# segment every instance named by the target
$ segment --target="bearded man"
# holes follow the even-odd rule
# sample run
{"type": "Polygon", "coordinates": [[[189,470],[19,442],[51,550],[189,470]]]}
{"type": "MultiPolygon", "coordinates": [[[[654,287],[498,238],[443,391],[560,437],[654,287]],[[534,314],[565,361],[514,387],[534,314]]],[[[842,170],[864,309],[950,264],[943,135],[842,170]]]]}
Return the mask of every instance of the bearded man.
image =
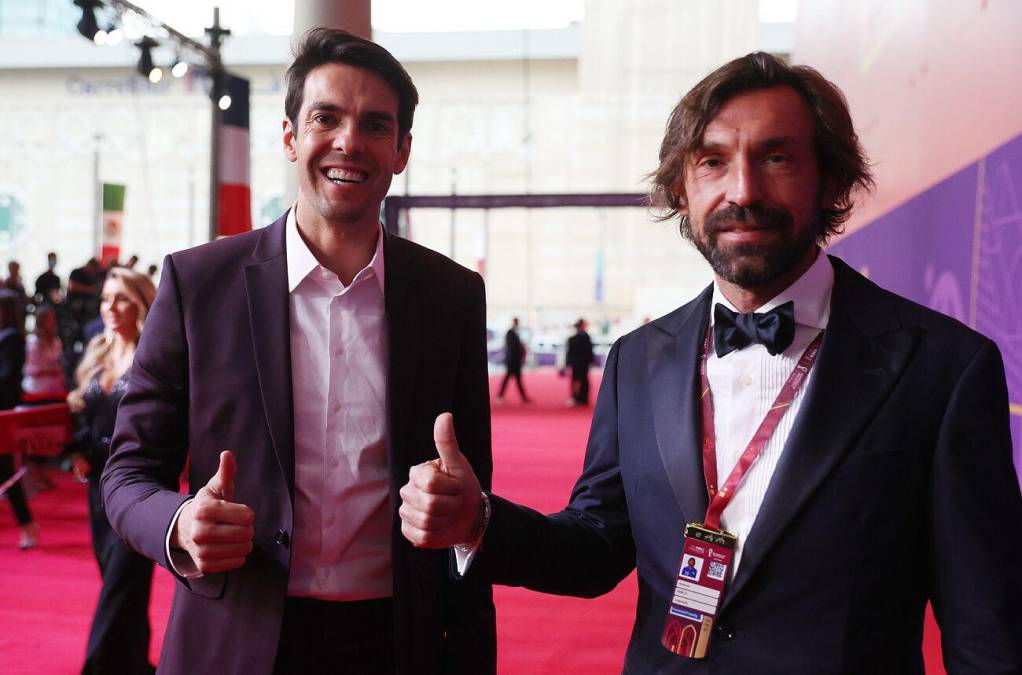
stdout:
{"type": "Polygon", "coordinates": [[[679,102],[668,123],[652,191],[713,268],[714,282],[693,301],[619,339],[610,353],[592,424],[583,471],[564,510],[548,517],[490,494],[481,495],[454,439],[448,416],[440,418],[435,435],[441,459],[413,468],[400,511],[405,535],[417,546],[440,547],[476,540],[463,556],[468,576],[558,594],[592,597],[607,592],[637,567],[639,589],[636,618],[622,669],[628,673],[924,673],[921,645],[926,603],[931,602],[942,631],[944,662],[951,673],[1022,673],[1022,548],[1016,543],[1022,504],[1012,459],[1004,369],[995,343],[960,323],[881,289],[819,248],[848,218],[855,193],[873,184],[842,93],[816,71],[757,52],[732,61],[706,77],[679,102]]]}

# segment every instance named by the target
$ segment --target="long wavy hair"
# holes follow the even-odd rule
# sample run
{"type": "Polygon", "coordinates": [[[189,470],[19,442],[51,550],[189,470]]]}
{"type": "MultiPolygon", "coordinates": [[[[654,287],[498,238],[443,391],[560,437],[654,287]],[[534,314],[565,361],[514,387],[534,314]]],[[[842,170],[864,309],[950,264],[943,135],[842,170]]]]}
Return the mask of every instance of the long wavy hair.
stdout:
{"type": "MultiPolygon", "coordinates": [[[[104,331],[89,342],[82,359],[75,372],[76,387],[68,396],[68,403],[73,411],[80,411],[84,406],[84,394],[88,385],[104,368],[106,358],[113,346],[113,330],[107,326],[104,331]]],[[[122,267],[115,267],[108,272],[105,284],[112,280],[120,281],[126,295],[138,310],[137,324],[136,345],[141,334],[145,320],[156,294],[156,288],[148,277],[136,271],[122,267]]]]}
{"type": "MultiPolygon", "coordinates": [[[[652,179],[651,204],[661,211],[660,220],[670,220],[688,205],[683,182],[690,157],[700,146],[705,129],[725,104],[740,93],[782,86],[793,88],[806,104],[814,124],[813,135],[821,187],[829,197],[829,203],[820,208],[816,238],[822,245],[831,236],[840,232],[851,213],[855,194],[860,191],[870,191],[874,185],[869,163],[853,125],[845,97],[838,87],[809,66],[791,66],[775,56],[757,52],[733,60],[708,75],[683,97],[671,113],[659,153],[660,165],[648,177],[652,179]]],[[[690,237],[688,218],[681,220],[682,235],[690,237]]]]}

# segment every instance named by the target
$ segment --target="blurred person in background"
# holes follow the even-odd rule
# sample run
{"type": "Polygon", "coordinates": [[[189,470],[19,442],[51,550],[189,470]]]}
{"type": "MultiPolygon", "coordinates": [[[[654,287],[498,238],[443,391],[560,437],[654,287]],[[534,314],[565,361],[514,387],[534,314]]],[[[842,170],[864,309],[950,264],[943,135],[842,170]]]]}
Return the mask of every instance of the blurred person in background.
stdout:
{"type": "Polygon", "coordinates": [[[513,317],[511,326],[505,336],[505,360],[506,372],[500,386],[496,399],[497,404],[503,403],[505,391],[509,380],[514,380],[520,395],[522,402],[526,403],[530,402],[523,385],[522,376],[522,370],[526,353],[526,349],[519,335],[519,318],[513,317]]]}
{"type": "Polygon", "coordinates": [[[571,397],[568,402],[568,406],[589,406],[589,370],[594,360],[593,343],[587,331],[587,322],[581,318],[575,324],[576,333],[567,340],[566,366],[571,370],[571,397]]]}
{"type": "Polygon", "coordinates": [[[47,255],[47,269],[36,278],[34,292],[34,301],[37,305],[49,302],[54,303],[58,302],[58,297],[62,288],[62,283],[60,278],[56,273],[55,269],[57,264],[57,254],[51,251],[47,255]]]}
{"type": "Polygon", "coordinates": [[[55,309],[49,305],[39,305],[34,313],[35,323],[32,333],[28,335],[26,342],[26,359],[23,376],[22,387],[24,392],[37,395],[58,394],[58,400],[63,400],[67,381],[62,363],[63,349],[62,343],[57,333],[57,319],[55,309]]]}
{"type": "Polygon", "coordinates": [[[87,481],[90,524],[94,550],[101,574],[102,584],[90,631],[83,673],[114,673],[130,675],[155,672],[148,660],[150,633],[148,612],[153,566],[152,561],[130,550],[109,525],[100,494],[100,478],[108,457],[117,408],[126,388],[128,375],[147,314],[157,291],[146,276],[125,268],[113,268],[102,288],[100,309],[105,325],[104,331],[89,342],[76,373],[76,386],[67,399],[76,419],[75,450],[71,463],[76,476],[87,481]]]}
{"type": "Polygon", "coordinates": [[[24,320],[24,313],[29,303],[29,299],[22,279],[20,273],[20,264],[15,259],[8,262],[8,275],[3,283],[3,287],[17,294],[22,307],[22,320],[24,320]]]}
{"type": "MultiPolygon", "coordinates": [[[[4,288],[0,293],[0,410],[11,410],[20,403],[22,374],[25,360],[25,342],[24,338],[21,299],[16,292],[4,288]]],[[[23,550],[35,547],[38,543],[39,525],[33,521],[21,480],[11,484],[6,493],[20,528],[19,547],[23,550]]],[[[0,483],[4,483],[15,474],[11,448],[4,448],[0,453],[0,483]]]]}

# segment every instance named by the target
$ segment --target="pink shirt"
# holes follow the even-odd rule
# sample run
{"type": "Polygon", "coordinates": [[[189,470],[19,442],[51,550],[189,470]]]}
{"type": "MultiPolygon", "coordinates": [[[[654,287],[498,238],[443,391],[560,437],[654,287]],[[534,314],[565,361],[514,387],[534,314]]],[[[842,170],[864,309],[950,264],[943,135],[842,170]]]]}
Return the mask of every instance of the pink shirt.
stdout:
{"type": "Polygon", "coordinates": [[[292,555],[288,594],[334,600],[359,600],[392,596],[386,384],[388,355],[384,298],[384,262],[382,229],[372,261],[345,287],[335,274],[319,264],[299,234],[293,207],[286,222],[286,249],[290,303],[290,324],[295,454],[295,504],[292,555]]]}

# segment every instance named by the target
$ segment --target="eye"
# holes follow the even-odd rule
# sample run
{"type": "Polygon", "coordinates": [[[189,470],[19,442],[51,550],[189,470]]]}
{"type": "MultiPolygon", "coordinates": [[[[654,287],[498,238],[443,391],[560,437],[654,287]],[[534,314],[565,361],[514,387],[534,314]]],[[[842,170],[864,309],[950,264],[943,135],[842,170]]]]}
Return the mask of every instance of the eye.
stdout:
{"type": "Polygon", "coordinates": [[[319,126],[330,126],[333,122],[333,116],[325,113],[316,113],[312,118],[313,123],[319,126]]]}
{"type": "Polygon", "coordinates": [[[772,164],[778,164],[785,163],[789,161],[789,156],[777,153],[767,155],[766,162],[772,164]]]}

